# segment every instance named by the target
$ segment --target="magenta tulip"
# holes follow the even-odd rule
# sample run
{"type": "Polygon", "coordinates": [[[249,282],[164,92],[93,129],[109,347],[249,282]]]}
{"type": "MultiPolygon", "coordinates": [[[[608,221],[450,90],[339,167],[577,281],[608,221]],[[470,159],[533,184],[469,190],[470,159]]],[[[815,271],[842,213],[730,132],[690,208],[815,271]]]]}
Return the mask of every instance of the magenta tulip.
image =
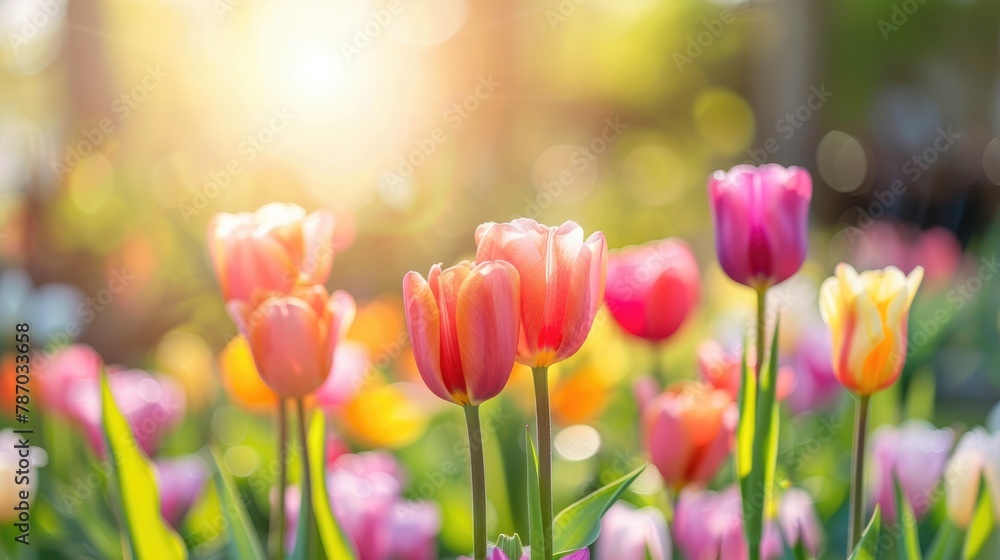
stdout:
{"type": "Polygon", "coordinates": [[[202,459],[195,455],[159,460],[155,462],[154,472],[159,490],[161,514],[165,520],[175,528],[179,528],[184,517],[200,495],[209,474],[208,468],[202,459]]]}
{"type": "Polygon", "coordinates": [[[634,336],[654,342],[661,342],[675,333],[696,307],[700,296],[700,276],[697,263],[689,246],[682,240],[671,238],[613,252],[609,254],[605,298],[608,309],[615,320],[623,329],[634,336]]]}
{"type": "Polygon", "coordinates": [[[784,281],[796,272],[804,260],[807,250],[807,222],[809,205],[812,194],[812,179],[805,169],[795,167],[785,168],[775,164],[767,164],[759,167],[740,165],[733,168],[727,173],[716,171],[708,181],[709,196],[714,217],[717,253],[721,266],[728,276],[737,282],[760,290],[784,281]]]}

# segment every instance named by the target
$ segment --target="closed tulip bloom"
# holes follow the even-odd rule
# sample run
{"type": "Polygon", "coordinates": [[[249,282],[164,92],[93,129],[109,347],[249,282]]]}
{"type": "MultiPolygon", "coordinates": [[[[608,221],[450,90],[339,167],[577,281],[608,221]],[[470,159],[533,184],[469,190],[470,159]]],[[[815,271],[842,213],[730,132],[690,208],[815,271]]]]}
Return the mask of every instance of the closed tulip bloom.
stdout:
{"type": "Polygon", "coordinates": [[[704,485],[713,477],[729,455],[738,417],[737,408],[727,393],[702,383],[683,381],[676,384],[652,401],[644,412],[645,440],[652,462],[658,469],[667,485],[677,490],[688,485],[704,485]]]}
{"type": "Polygon", "coordinates": [[[517,353],[517,361],[530,367],[545,367],[566,359],[576,353],[586,339],[604,297],[608,255],[604,233],[596,232],[585,240],[582,228],[571,220],[557,227],[547,227],[525,217],[508,223],[483,223],[476,230],[477,261],[501,260],[511,263],[520,275],[521,333],[517,353]]]}
{"type": "Polygon", "coordinates": [[[154,472],[159,491],[161,514],[163,518],[175,528],[179,528],[184,517],[200,495],[210,472],[203,460],[196,455],[187,456],[156,461],[154,472]]]}
{"type": "Polygon", "coordinates": [[[681,326],[697,305],[700,297],[700,276],[697,264],[689,246],[679,239],[667,239],[636,247],[628,248],[611,253],[608,260],[607,279],[605,297],[608,309],[615,320],[623,329],[634,336],[654,342],[661,342],[675,333],[681,326]]]}
{"type": "Polygon", "coordinates": [[[247,340],[257,369],[263,381],[278,395],[288,398],[301,398],[320,387],[330,373],[336,348],[349,327],[356,309],[354,300],[347,292],[338,291],[329,296],[323,287],[315,285],[307,288],[297,288],[289,295],[271,295],[254,304],[239,300],[231,301],[228,306],[230,314],[247,340]]]}
{"type": "Polygon", "coordinates": [[[812,180],[807,170],[797,167],[785,168],[774,163],[758,167],[739,165],[727,172],[717,171],[709,178],[708,187],[715,227],[716,247],[719,261],[726,274],[736,282],[758,289],[763,289],[781,282],[793,275],[803,263],[807,250],[808,211],[812,193],[812,180]]]}
{"type": "Polygon", "coordinates": [[[670,536],[665,518],[659,510],[649,506],[636,509],[622,502],[618,502],[610,508],[601,520],[601,530],[596,545],[596,553],[598,560],[610,559],[622,560],[670,560],[672,556],[670,536]]]}
{"type": "Polygon", "coordinates": [[[745,560],[747,556],[745,540],[742,527],[742,508],[738,485],[731,485],[719,492],[689,489],[682,491],[678,496],[672,528],[674,540],[685,558],[692,560],[745,560]]]}
{"type": "Polygon", "coordinates": [[[871,496],[879,503],[887,521],[892,522],[897,519],[895,504],[894,479],[898,480],[904,496],[910,504],[917,518],[922,519],[930,510],[953,443],[953,433],[947,429],[935,429],[933,425],[921,420],[908,420],[898,427],[888,425],[879,427],[872,435],[871,445],[874,467],[871,496]]]}
{"type": "Polygon", "coordinates": [[[449,268],[432,267],[426,280],[416,272],[408,272],[403,281],[404,301],[408,330],[417,366],[424,383],[437,397],[461,405],[476,405],[497,395],[505,387],[513,368],[519,331],[520,290],[517,270],[510,264],[502,261],[489,261],[476,264],[465,261],[449,268]]]}
{"type": "Polygon", "coordinates": [[[970,524],[980,493],[980,480],[984,479],[991,499],[994,505],[994,515],[1000,516],[1000,434],[991,434],[981,427],[976,427],[963,435],[959,440],[954,451],[945,468],[946,502],[948,515],[954,525],[965,530],[970,524]]]}
{"type": "Polygon", "coordinates": [[[832,334],[832,362],[834,374],[844,387],[858,395],[870,395],[891,385],[898,378],[905,361],[907,350],[907,323],[910,307],[923,275],[923,269],[918,266],[907,276],[893,266],[880,270],[863,271],[860,275],[847,263],[839,263],[834,276],[824,281],[820,289],[820,311],[832,334]]]}
{"type": "Polygon", "coordinates": [[[298,285],[324,284],[328,276],[333,260],[335,216],[328,211],[320,210],[307,215],[301,207],[291,204],[271,203],[263,206],[254,213],[245,212],[237,214],[220,213],[213,217],[208,228],[208,242],[211,259],[224,297],[227,301],[234,299],[249,301],[254,297],[255,291],[289,293],[298,285]]]}

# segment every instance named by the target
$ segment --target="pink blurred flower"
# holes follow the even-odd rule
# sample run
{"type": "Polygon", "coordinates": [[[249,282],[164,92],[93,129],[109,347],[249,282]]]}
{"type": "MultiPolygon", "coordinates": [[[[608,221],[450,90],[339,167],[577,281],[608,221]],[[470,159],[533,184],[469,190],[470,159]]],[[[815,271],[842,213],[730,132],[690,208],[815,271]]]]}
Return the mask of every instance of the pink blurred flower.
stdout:
{"type": "Polygon", "coordinates": [[[708,187],[715,227],[716,247],[719,261],[725,273],[736,282],[759,289],[777,284],[792,276],[800,267],[806,255],[808,242],[808,211],[812,193],[812,180],[807,170],[796,167],[785,168],[775,164],[768,164],[758,167],[739,165],[727,172],[717,171],[709,178],[708,187]]]}
{"type": "MultiPolygon", "coordinates": [[[[81,426],[91,446],[98,455],[104,457],[105,445],[101,425],[100,371],[104,366],[99,356],[89,346],[75,345],[58,352],[39,372],[45,407],[57,415],[81,426]]],[[[166,376],[134,369],[124,370],[109,367],[108,383],[116,404],[132,428],[133,435],[147,455],[153,455],[162,437],[174,427],[183,416],[185,407],[184,391],[177,382],[166,376]]]]}
{"type": "Polygon", "coordinates": [[[183,518],[200,495],[208,476],[209,472],[207,467],[202,459],[194,455],[160,460],[155,462],[154,472],[159,490],[161,514],[165,520],[175,528],[179,528],[183,518]]]}
{"type": "Polygon", "coordinates": [[[644,414],[645,441],[652,463],[656,466],[667,485],[676,490],[692,484],[697,485],[707,484],[729,456],[738,417],[738,411],[729,394],[702,383],[690,381],[682,381],[673,385],[649,404],[644,414]]]}
{"type": "Polygon", "coordinates": [[[814,327],[807,329],[798,340],[795,347],[792,364],[796,380],[795,387],[788,399],[789,408],[796,414],[826,409],[836,402],[841,393],[841,386],[833,372],[831,358],[831,336],[827,327],[821,323],[817,323],[814,327]]]}
{"type": "MultiPolygon", "coordinates": [[[[778,506],[778,525],[789,548],[793,549],[801,541],[806,551],[813,557],[817,556],[823,540],[823,529],[816,513],[813,500],[810,494],[802,489],[793,487],[784,491],[778,506]]],[[[778,553],[775,557],[780,556],[780,548],[778,553]]]]}
{"type": "MultiPolygon", "coordinates": [[[[588,548],[583,548],[566,555],[562,557],[562,560],[590,560],[590,553],[588,548]]],[[[501,549],[494,547],[489,552],[487,556],[487,560],[511,560],[501,549]]],[[[531,556],[529,547],[525,547],[521,558],[515,560],[530,560],[531,556]]],[[[463,560],[472,560],[468,557],[459,557],[463,560]]]]}
{"type": "Polygon", "coordinates": [[[995,516],[1000,516],[1000,433],[991,434],[981,427],[975,427],[962,435],[946,465],[944,478],[946,490],[945,495],[948,516],[952,523],[961,529],[968,528],[980,496],[981,482],[985,482],[988,493],[993,503],[995,516]]]}
{"type": "Polygon", "coordinates": [[[960,243],[950,231],[944,228],[934,227],[922,232],[912,225],[906,225],[883,219],[874,223],[862,231],[861,236],[853,239],[854,251],[854,258],[859,269],[875,269],[895,266],[907,274],[918,266],[923,267],[926,282],[932,286],[951,279],[958,272],[964,259],[964,254],[960,243]]]}
{"type": "MultiPolygon", "coordinates": [[[[698,371],[703,379],[712,386],[729,394],[733,401],[738,401],[740,389],[742,383],[740,362],[742,358],[742,350],[729,351],[715,340],[706,340],[699,345],[696,352],[697,356],[698,371]]],[[[796,385],[796,380],[792,370],[785,367],[779,367],[776,397],[780,403],[793,391],[796,385]]],[[[748,360],[753,361],[754,351],[751,347],[748,351],[748,360]]]]}
{"type": "MultiPolygon", "coordinates": [[[[374,451],[340,456],[327,468],[326,481],[334,513],[346,533],[352,540],[360,560],[431,560],[437,557],[436,540],[441,528],[441,514],[434,502],[406,500],[402,493],[405,483],[401,468],[391,454],[374,451]]],[[[301,496],[297,488],[289,488],[286,501],[288,525],[286,539],[289,548],[293,545],[301,496]]]]}
{"type": "Polygon", "coordinates": [[[332,369],[328,377],[313,395],[318,405],[328,409],[338,408],[351,400],[362,388],[365,382],[364,376],[371,365],[368,359],[367,348],[362,344],[348,340],[344,340],[335,348],[332,369]]]}
{"type": "Polygon", "coordinates": [[[632,388],[633,396],[640,416],[643,415],[648,406],[660,392],[661,388],[657,380],[649,375],[644,375],[634,382],[632,388]]]}
{"type": "Polygon", "coordinates": [[[596,555],[599,560],[611,559],[620,560],[670,560],[672,556],[671,542],[666,521],[663,515],[658,509],[651,507],[636,509],[622,502],[618,502],[610,508],[601,520],[601,530],[596,545],[596,555]]]}
{"type": "Polygon", "coordinates": [[[259,292],[275,292],[288,295],[297,285],[324,284],[330,272],[334,255],[334,231],[336,219],[331,212],[320,210],[307,215],[302,208],[293,204],[271,203],[263,206],[253,213],[245,212],[237,214],[220,213],[214,216],[208,225],[208,246],[211,259],[225,300],[253,300],[259,292]]]}
{"type": "Polygon", "coordinates": [[[418,371],[427,387],[441,399],[461,405],[477,405],[498,395],[509,379],[514,363],[520,329],[520,285],[517,272],[512,264],[502,261],[488,261],[475,264],[464,261],[443,271],[440,265],[433,266],[426,280],[415,272],[406,273],[403,283],[404,301],[408,330],[418,371]]]}
{"type": "Polygon", "coordinates": [[[739,489],[737,485],[731,485],[719,492],[687,489],[682,491],[678,497],[672,526],[674,541],[687,560],[745,560],[747,556],[742,527],[742,510],[739,489]]]}
{"type": "Polygon", "coordinates": [[[240,331],[247,339],[258,373],[267,386],[280,396],[287,398],[301,398],[318,389],[328,377],[333,366],[334,353],[354,318],[356,305],[352,296],[341,289],[329,295],[323,286],[296,287],[289,295],[271,294],[255,301],[230,300],[227,305],[230,314],[240,331]]]}
{"type": "Polygon", "coordinates": [[[597,231],[584,241],[583,228],[570,220],[557,227],[547,227],[525,217],[507,223],[484,223],[478,227],[475,236],[477,244],[477,261],[507,261],[516,268],[520,276],[520,310],[521,334],[518,346],[517,361],[531,367],[547,366],[566,359],[576,353],[586,339],[604,297],[608,255],[604,234],[597,231]]]}
{"type": "Polygon", "coordinates": [[[654,342],[661,342],[675,333],[697,305],[700,295],[700,276],[697,264],[689,246],[680,239],[671,238],[613,252],[608,259],[607,280],[605,297],[608,309],[612,316],[621,327],[632,335],[654,342]]]}
{"type": "Polygon", "coordinates": [[[878,503],[887,521],[892,522],[898,518],[895,506],[893,479],[897,477],[903,492],[918,519],[922,518],[930,511],[954,440],[953,432],[948,429],[936,429],[928,422],[911,418],[898,427],[888,425],[877,428],[872,435],[870,445],[874,470],[869,493],[872,503],[878,503]]]}

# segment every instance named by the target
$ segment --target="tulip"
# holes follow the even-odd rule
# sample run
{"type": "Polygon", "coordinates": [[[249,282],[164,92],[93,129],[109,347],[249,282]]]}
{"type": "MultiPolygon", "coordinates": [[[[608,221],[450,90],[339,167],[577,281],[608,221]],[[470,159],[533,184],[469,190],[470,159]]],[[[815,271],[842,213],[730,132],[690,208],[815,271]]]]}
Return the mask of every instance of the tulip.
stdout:
{"type": "Polygon", "coordinates": [[[514,364],[519,333],[520,301],[520,284],[517,271],[511,264],[501,261],[490,261],[474,264],[467,261],[443,270],[439,264],[432,267],[426,280],[415,272],[406,273],[403,284],[404,301],[408,330],[418,370],[425,384],[438,398],[461,405],[465,409],[470,445],[470,459],[472,463],[475,554],[477,560],[484,560],[486,555],[486,511],[484,463],[478,404],[499,394],[507,382],[514,364]]]}
{"type": "Polygon", "coordinates": [[[601,520],[601,530],[596,545],[597,559],[636,560],[670,560],[672,556],[671,542],[665,518],[659,510],[648,506],[636,510],[622,501],[612,506],[601,520]]]}
{"type": "MultiPolygon", "coordinates": [[[[789,488],[784,492],[778,507],[778,517],[777,521],[788,547],[792,549],[800,542],[811,557],[817,557],[823,539],[822,526],[815,511],[814,502],[809,493],[799,488],[789,488]]],[[[781,556],[780,547],[775,557],[781,556]]]]}
{"type": "Polygon", "coordinates": [[[511,262],[521,277],[521,316],[522,331],[518,347],[517,361],[531,367],[545,367],[565,359],[577,352],[587,337],[603,298],[608,257],[604,233],[596,232],[584,241],[582,228],[573,222],[567,222],[558,227],[546,227],[530,219],[522,218],[509,223],[484,223],[476,230],[477,261],[500,260],[511,262]]]}
{"type": "Polygon", "coordinates": [[[183,457],[156,461],[154,471],[159,491],[161,513],[162,517],[176,529],[180,527],[184,517],[200,495],[209,474],[208,469],[203,460],[195,455],[183,457]]]}
{"type": "Polygon", "coordinates": [[[521,331],[517,351],[517,361],[533,369],[536,409],[536,431],[539,460],[539,491],[542,504],[542,560],[551,560],[553,552],[552,527],[553,518],[551,480],[552,460],[551,413],[548,392],[548,367],[575,354],[586,340],[604,296],[607,267],[607,248],[603,233],[597,231],[585,240],[582,228],[570,220],[558,227],[546,227],[531,219],[521,218],[508,223],[485,223],[480,225],[475,233],[478,260],[501,260],[512,263],[521,277],[521,331]]]}
{"type": "Polygon", "coordinates": [[[796,344],[792,361],[796,379],[795,386],[788,399],[789,406],[794,413],[799,414],[829,408],[841,394],[841,387],[834,374],[831,363],[831,343],[829,330],[821,324],[816,327],[810,328],[799,338],[796,344]]]}
{"type": "Polygon", "coordinates": [[[871,450],[875,468],[871,489],[887,521],[892,523],[897,519],[894,484],[898,481],[904,496],[912,507],[917,519],[922,519],[929,512],[954,439],[953,433],[947,429],[936,429],[929,423],[919,420],[908,420],[898,427],[888,425],[877,428],[872,435],[871,450]]]}
{"type": "Polygon", "coordinates": [[[738,486],[732,485],[719,492],[689,489],[681,492],[677,499],[672,526],[674,541],[685,558],[696,560],[713,560],[719,558],[729,560],[744,560],[747,556],[746,546],[742,528],[742,508],[738,486]]]}
{"type": "Polygon", "coordinates": [[[15,435],[12,429],[8,428],[0,431],[0,523],[6,524],[18,521],[19,510],[15,509],[22,501],[22,493],[27,492],[29,506],[37,493],[38,477],[37,470],[47,464],[48,458],[46,451],[42,448],[33,446],[28,447],[26,451],[27,470],[21,466],[21,461],[26,459],[21,456],[18,447],[19,436],[15,435]]]}
{"type": "Polygon", "coordinates": [[[856,418],[852,470],[851,503],[848,547],[853,551],[860,537],[863,509],[863,478],[868,406],[870,395],[889,386],[900,376],[906,356],[906,335],[909,309],[923,274],[923,269],[917,266],[907,277],[897,268],[891,266],[883,270],[865,271],[858,275],[850,265],[841,262],[836,269],[836,275],[824,281],[820,289],[820,309],[822,317],[832,331],[832,364],[834,373],[840,383],[859,396],[856,418]]]}
{"type": "MultiPolygon", "coordinates": [[[[531,553],[529,548],[525,548],[520,559],[511,559],[499,548],[496,547],[492,548],[488,557],[488,560],[531,560],[531,553]]],[[[590,552],[588,548],[583,548],[570,553],[562,557],[563,560],[590,560],[590,552]]]]}
{"type": "Polygon", "coordinates": [[[333,259],[335,217],[332,213],[320,210],[307,215],[302,208],[292,204],[273,203],[263,206],[254,213],[245,212],[237,214],[220,213],[213,217],[208,228],[208,242],[211,259],[225,300],[251,301],[259,292],[291,293],[296,286],[303,285],[324,284],[329,274],[333,259]]]}
{"type": "Polygon", "coordinates": [[[808,210],[812,192],[812,180],[807,170],[797,167],[784,168],[773,163],[757,167],[739,164],[727,173],[716,171],[708,181],[710,201],[714,217],[717,255],[725,273],[736,282],[761,290],[786,280],[799,269],[806,255],[808,210]]]}
{"type": "Polygon", "coordinates": [[[948,515],[953,524],[961,529],[968,528],[978,501],[980,492],[980,479],[985,480],[986,486],[994,506],[994,516],[1000,516],[1000,434],[991,434],[979,426],[962,435],[945,469],[946,501],[948,515]]]}
{"type": "Polygon", "coordinates": [[[656,343],[662,342],[676,332],[695,308],[700,297],[700,277],[697,264],[689,246],[679,239],[667,239],[636,247],[628,248],[614,252],[609,256],[607,268],[606,302],[611,315],[620,326],[631,335],[656,343]]]}
{"type": "Polygon", "coordinates": [[[677,383],[651,402],[644,413],[644,435],[651,459],[666,483],[676,491],[689,485],[706,485],[729,456],[738,417],[738,411],[728,394],[702,383],[683,381],[677,383]]]}
{"type": "Polygon", "coordinates": [[[353,319],[355,308],[354,299],[345,291],[336,291],[330,296],[322,286],[296,288],[290,295],[272,295],[253,305],[240,299],[229,302],[229,312],[241,333],[246,337],[258,371],[263,381],[278,395],[285,398],[302,398],[316,389],[325,381],[331,370],[335,350],[353,319]]]}
{"type": "Polygon", "coordinates": [[[71,407],[71,401],[75,395],[68,389],[79,381],[94,381],[99,380],[100,373],[104,365],[102,358],[92,347],[82,344],[73,344],[58,351],[48,360],[43,365],[38,367],[42,402],[46,408],[66,416],[71,407]]]}
{"type": "Polygon", "coordinates": [[[832,331],[832,363],[835,377],[849,390],[863,396],[868,396],[891,385],[899,376],[907,355],[906,342],[908,312],[923,275],[923,268],[917,267],[907,276],[893,266],[880,270],[864,271],[859,275],[849,264],[841,263],[836,267],[836,275],[824,281],[820,290],[820,308],[822,317],[832,331]]]}
{"type": "Polygon", "coordinates": [[[441,399],[465,406],[475,406],[499,394],[508,381],[514,361],[519,331],[519,283],[517,271],[510,264],[500,261],[473,264],[466,261],[444,270],[438,265],[433,266],[426,280],[414,271],[407,274],[403,284],[408,329],[420,375],[428,388],[441,399]]]}
{"type": "MultiPolygon", "coordinates": [[[[704,381],[716,388],[726,392],[734,402],[738,400],[741,384],[742,369],[740,364],[742,357],[739,352],[729,352],[715,340],[707,340],[699,345],[696,351],[698,371],[704,381]]],[[[778,380],[776,390],[776,397],[779,402],[784,400],[796,388],[796,381],[793,371],[786,367],[780,367],[778,373],[778,380]]]]}

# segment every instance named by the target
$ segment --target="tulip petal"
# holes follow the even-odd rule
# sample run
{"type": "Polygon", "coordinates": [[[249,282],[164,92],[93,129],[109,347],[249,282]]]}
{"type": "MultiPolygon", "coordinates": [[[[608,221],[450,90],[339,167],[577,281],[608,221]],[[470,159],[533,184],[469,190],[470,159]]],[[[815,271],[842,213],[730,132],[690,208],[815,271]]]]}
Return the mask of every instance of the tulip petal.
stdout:
{"type": "Polygon", "coordinates": [[[306,217],[302,224],[303,249],[304,255],[300,273],[305,284],[324,284],[328,278],[334,259],[334,240],[336,219],[333,213],[323,210],[318,210],[306,217]]]}
{"type": "MultiPolygon", "coordinates": [[[[406,321],[414,357],[419,372],[425,384],[438,397],[451,402],[453,398],[445,387],[442,376],[440,362],[441,336],[438,306],[428,282],[417,272],[408,272],[404,278],[403,286],[406,321]]],[[[436,267],[439,275],[440,267],[436,267]]]]}

